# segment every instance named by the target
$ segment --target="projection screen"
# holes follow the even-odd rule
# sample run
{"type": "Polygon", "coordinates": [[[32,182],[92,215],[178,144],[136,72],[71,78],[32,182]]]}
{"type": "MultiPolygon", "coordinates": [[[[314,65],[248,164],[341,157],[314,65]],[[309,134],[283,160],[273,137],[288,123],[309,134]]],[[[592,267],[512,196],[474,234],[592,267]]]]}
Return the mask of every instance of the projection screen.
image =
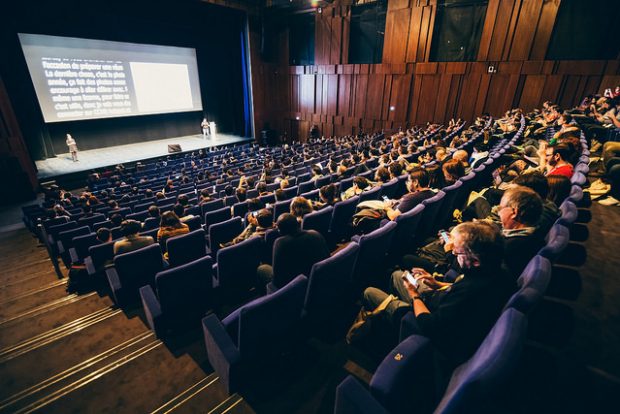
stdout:
{"type": "Polygon", "coordinates": [[[44,119],[48,123],[102,118],[196,111],[202,111],[202,106],[195,49],[187,48],[118,42],[20,33],[19,38],[44,119]]]}

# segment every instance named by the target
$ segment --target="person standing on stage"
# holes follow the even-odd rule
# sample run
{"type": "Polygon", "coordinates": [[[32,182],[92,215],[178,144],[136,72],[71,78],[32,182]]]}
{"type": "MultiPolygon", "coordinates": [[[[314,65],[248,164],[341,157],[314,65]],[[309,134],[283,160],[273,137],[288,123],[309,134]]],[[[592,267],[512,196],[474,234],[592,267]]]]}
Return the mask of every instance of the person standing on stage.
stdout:
{"type": "Polygon", "coordinates": [[[209,122],[205,119],[207,118],[203,118],[202,123],[201,121],[201,126],[203,134],[203,138],[206,139],[209,132],[209,122]]]}
{"type": "Polygon", "coordinates": [[[70,134],[66,134],[66,144],[68,147],[72,157],[74,163],[78,161],[77,154],[78,150],[76,142],[70,134]]]}

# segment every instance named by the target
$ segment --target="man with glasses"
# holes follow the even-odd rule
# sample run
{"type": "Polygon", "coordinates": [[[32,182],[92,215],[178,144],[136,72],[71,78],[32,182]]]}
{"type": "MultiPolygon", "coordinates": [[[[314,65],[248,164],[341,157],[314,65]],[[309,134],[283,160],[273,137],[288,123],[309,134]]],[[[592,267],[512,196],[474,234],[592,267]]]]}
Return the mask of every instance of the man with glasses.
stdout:
{"type": "MultiPolygon", "coordinates": [[[[486,222],[468,222],[457,225],[451,232],[452,252],[456,259],[453,268],[455,277],[452,282],[438,280],[422,268],[414,268],[409,272],[394,272],[392,276],[392,292],[398,299],[391,302],[386,308],[385,315],[396,330],[404,313],[413,311],[415,318],[414,333],[428,337],[440,353],[453,365],[460,364],[473,354],[499,316],[502,309],[513,290],[512,285],[504,275],[501,267],[504,250],[503,240],[500,230],[496,225],[486,222]]],[[[367,288],[364,293],[363,303],[366,310],[375,309],[389,294],[375,288],[367,288]]]]}

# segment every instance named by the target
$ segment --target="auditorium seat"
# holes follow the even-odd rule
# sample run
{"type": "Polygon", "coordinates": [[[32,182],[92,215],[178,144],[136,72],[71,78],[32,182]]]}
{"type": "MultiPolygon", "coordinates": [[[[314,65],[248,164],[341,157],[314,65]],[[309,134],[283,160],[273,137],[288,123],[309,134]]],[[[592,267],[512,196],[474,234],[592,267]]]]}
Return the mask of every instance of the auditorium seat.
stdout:
{"type": "Polygon", "coordinates": [[[401,342],[384,358],[371,379],[369,389],[364,388],[353,376],[349,375],[336,389],[335,414],[380,413],[402,414],[414,412],[418,413],[428,413],[432,411],[434,401],[433,350],[430,340],[422,336],[412,335],[401,342]]]}
{"type": "Polygon", "coordinates": [[[333,210],[333,206],[328,206],[316,211],[310,213],[305,215],[302,220],[302,226],[301,226],[303,230],[314,230],[320,233],[327,239],[329,230],[330,223],[332,218],[333,210]]]}
{"type": "Polygon", "coordinates": [[[105,269],[106,276],[112,293],[113,298],[116,304],[121,307],[135,302],[139,298],[138,289],[143,286],[148,284],[153,286],[155,275],[165,268],[166,264],[163,259],[159,245],[156,243],[149,246],[130,252],[114,256],[114,266],[105,269]]]}
{"type": "Polygon", "coordinates": [[[170,331],[177,332],[185,328],[199,327],[200,319],[213,304],[212,291],[213,284],[212,275],[212,260],[210,256],[205,256],[196,260],[185,263],[175,268],[162,271],[156,274],[154,286],[146,285],[139,290],[145,315],[150,328],[154,331],[157,337],[162,338],[170,331]]]}
{"type": "Polygon", "coordinates": [[[564,226],[560,224],[554,224],[551,228],[546,238],[547,243],[541,249],[538,254],[548,259],[552,262],[555,262],[559,257],[567,246],[570,240],[569,230],[564,226]]]}
{"type": "Polygon", "coordinates": [[[83,263],[85,258],[89,256],[89,248],[100,243],[96,237],[96,233],[89,233],[89,234],[78,236],[73,238],[73,247],[69,249],[70,258],[72,263],[83,263]]]}
{"type": "Polygon", "coordinates": [[[462,181],[457,181],[453,184],[445,187],[442,190],[445,194],[442,204],[437,213],[437,219],[435,225],[437,229],[446,229],[450,227],[454,221],[453,214],[455,207],[455,201],[459,198],[461,189],[463,185],[462,181]]]}
{"type": "Polygon", "coordinates": [[[227,220],[210,226],[208,233],[209,249],[212,257],[217,257],[217,253],[221,247],[219,246],[222,244],[230,241],[240,234],[243,230],[243,225],[241,217],[234,217],[227,220]]]}
{"type": "Polygon", "coordinates": [[[276,202],[273,206],[273,219],[275,223],[281,214],[288,213],[290,212],[290,204],[292,200],[290,199],[286,199],[288,200],[280,201],[276,202]]]}
{"type": "Polygon", "coordinates": [[[263,240],[258,237],[254,237],[229,247],[221,248],[217,253],[216,271],[218,287],[224,297],[241,297],[248,296],[251,289],[255,288],[257,280],[256,270],[260,263],[262,256],[262,248],[263,240]]]}
{"type": "Polygon", "coordinates": [[[203,229],[198,229],[186,234],[172,237],[166,240],[166,250],[168,253],[168,260],[171,267],[179,266],[190,262],[200,258],[206,256],[206,252],[205,233],[203,229]]]}
{"type": "MultiPolygon", "coordinates": [[[[420,221],[422,219],[425,208],[425,205],[421,203],[416,206],[412,209],[398,216],[394,221],[397,225],[391,250],[389,253],[392,258],[399,260],[405,252],[410,252],[417,234],[420,221]]],[[[384,220],[383,224],[388,222],[390,220],[384,220]]]]}
{"type": "Polygon", "coordinates": [[[353,236],[351,240],[359,244],[359,253],[357,258],[352,276],[353,284],[357,291],[361,292],[360,288],[364,288],[370,286],[382,285],[384,276],[383,272],[386,267],[387,254],[391,249],[393,240],[398,224],[395,222],[390,222],[367,234],[359,236],[353,236]]]}
{"type": "Polygon", "coordinates": [[[224,201],[221,199],[215,199],[217,200],[210,201],[205,203],[201,205],[201,215],[204,217],[206,213],[220,209],[224,207],[224,201]]]}
{"type": "Polygon", "coordinates": [[[220,321],[215,314],[209,315],[202,320],[203,333],[209,362],[219,377],[219,383],[228,395],[234,393],[262,378],[273,369],[272,362],[280,359],[282,352],[292,348],[296,345],[307,281],[306,276],[300,275],[273,294],[261,297],[242,306],[220,321]]]}
{"type": "Polygon", "coordinates": [[[517,282],[519,289],[508,301],[504,309],[513,308],[527,315],[542,299],[546,292],[551,278],[551,264],[549,260],[539,255],[537,255],[530,261],[518,279],[517,282]]]}
{"type": "Polygon", "coordinates": [[[359,195],[359,201],[360,203],[364,201],[371,200],[379,200],[381,196],[382,187],[378,186],[376,187],[366,191],[361,192],[359,195]]]}
{"type": "Polygon", "coordinates": [[[399,186],[399,182],[398,178],[394,178],[389,181],[381,185],[382,192],[382,196],[386,197],[390,199],[395,199],[397,196],[397,194],[399,186]]]}
{"type": "Polygon", "coordinates": [[[484,407],[488,412],[501,392],[505,392],[505,386],[519,364],[527,330],[527,317],[515,309],[507,309],[502,314],[475,354],[466,362],[457,368],[453,373],[447,388],[434,413],[482,412],[484,407]]]}
{"type": "Polygon", "coordinates": [[[335,203],[330,225],[328,241],[333,244],[337,243],[349,238],[352,230],[351,223],[352,217],[355,213],[357,205],[359,201],[359,196],[355,196],[346,200],[335,203]]]}
{"type": "Polygon", "coordinates": [[[351,289],[352,275],[359,251],[359,244],[352,242],[332,256],[313,265],[308,278],[308,288],[304,305],[304,318],[312,334],[324,339],[342,338],[351,321],[350,308],[356,299],[351,289]]]}
{"type": "Polygon", "coordinates": [[[224,207],[217,210],[207,212],[204,217],[204,229],[208,232],[211,225],[219,223],[227,220],[231,218],[232,216],[230,207],[224,207]]]}
{"type": "Polygon", "coordinates": [[[85,226],[83,225],[89,226],[94,232],[94,226],[92,226],[96,223],[102,222],[106,220],[106,218],[104,214],[96,213],[89,217],[83,217],[78,220],[78,225],[81,226],[85,226]]]}
{"type": "Polygon", "coordinates": [[[315,181],[307,181],[299,184],[298,189],[298,195],[301,195],[307,192],[309,192],[315,189],[315,181]]]}
{"type": "Polygon", "coordinates": [[[439,191],[436,195],[423,201],[422,204],[426,206],[423,211],[420,223],[418,227],[416,238],[419,241],[431,236],[439,229],[437,222],[437,216],[445,198],[445,194],[443,191],[439,191]]]}

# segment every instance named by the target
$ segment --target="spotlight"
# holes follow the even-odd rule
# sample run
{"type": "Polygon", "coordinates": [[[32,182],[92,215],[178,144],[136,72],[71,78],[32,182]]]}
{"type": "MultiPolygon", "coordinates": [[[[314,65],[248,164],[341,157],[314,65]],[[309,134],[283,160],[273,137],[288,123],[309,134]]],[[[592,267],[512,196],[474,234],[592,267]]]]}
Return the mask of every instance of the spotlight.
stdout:
{"type": "Polygon", "coordinates": [[[300,120],[300,117],[298,116],[297,115],[295,119],[297,120],[300,120]]]}
{"type": "Polygon", "coordinates": [[[318,7],[317,11],[320,15],[322,12],[322,8],[320,7],[318,7]]]}
{"type": "Polygon", "coordinates": [[[395,106],[391,106],[390,105],[389,110],[393,112],[394,110],[395,112],[395,106]]]}

